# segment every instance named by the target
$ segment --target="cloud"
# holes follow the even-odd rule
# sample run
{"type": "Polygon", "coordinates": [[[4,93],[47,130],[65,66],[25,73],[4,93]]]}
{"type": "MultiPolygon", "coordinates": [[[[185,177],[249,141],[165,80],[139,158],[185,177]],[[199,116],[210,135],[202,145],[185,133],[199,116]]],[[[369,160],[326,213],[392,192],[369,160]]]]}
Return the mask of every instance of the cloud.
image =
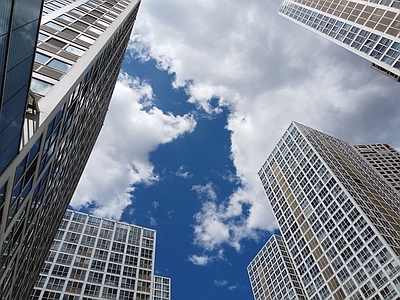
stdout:
{"type": "Polygon", "coordinates": [[[200,265],[204,266],[209,264],[214,261],[217,261],[226,260],[224,253],[224,250],[220,249],[215,255],[208,255],[204,254],[200,255],[191,255],[188,257],[188,261],[189,261],[196,265],[200,265]]]}
{"type": "Polygon", "coordinates": [[[219,280],[214,280],[214,284],[217,286],[226,286],[228,284],[227,280],[221,280],[217,281],[219,280]]]}
{"type": "Polygon", "coordinates": [[[210,182],[203,186],[201,185],[196,185],[192,186],[192,190],[196,192],[197,193],[199,198],[203,197],[204,196],[209,199],[214,200],[218,199],[217,198],[217,196],[214,190],[213,186],[211,182],[210,182]]]}
{"type": "Polygon", "coordinates": [[[200,256],[196,255],[192,255],[188,257],[188,260],[194,264],[197,265],[205,266],[206,265],[212,261],[209,256],[205,255],[200,256]]]}
{"type": "Polygon", "coordinates": [[[258,179],[257,172],[291,121],[295,120],[351,142],[390,142],[400,148],[400,108],[399,104],[400,85],[371,69],[370,63],[276,14],[282,0],[228,1],[188,1],[174,0],[164,1],[148,0],[143,2],[129,48],[132,56],[157,60],[159,68],[174,74],[174,87],[184,87],[189,95],[189,101],[205,112],[211,115],[220,113],[224,107],[229,113],[227,128],[231,134],[231,156],[240,186],[226,201],[218,200],[212,185],[192,187],[203,200],[202,208],[195,216],[195,242],[203,248],[211,251],[226,243],[240,251],[242,238],[257,238],[259,231],[278,228],[258,179]]]}
{"type": "Polygon", "coordinates": [[[194,176],[187,171],[185,171],[186,167],[184,166],[180,166],[177,172],[174,173],[174,175],[187,179],[188,178],[192,178],[190,177],[194,176]]]}
{"type": "Polygon", "coordinates": [[[152,164],[149,160],[149,153],[162,144],[168,143],[194,130],[196,123],[192,115],[175,116],[170,113],[165,113],[152,104],[153,92],[150,85],[121,72],[118,80],[103,129],[95,146],[71,203],[74,208],[78,209],[90,205],[92,214],[118,219],[126,207],[132,203],[131,196],[135,189],[135,185],[140,183],[151,184],[158,180],[158,175],[154,173],[152,164]]]}
{"type": "Polygon", "coordinates": [[[155,201],[153,201],[152,204],[155,209],[157,209],[159,206],[159,202],[155,201]]]}

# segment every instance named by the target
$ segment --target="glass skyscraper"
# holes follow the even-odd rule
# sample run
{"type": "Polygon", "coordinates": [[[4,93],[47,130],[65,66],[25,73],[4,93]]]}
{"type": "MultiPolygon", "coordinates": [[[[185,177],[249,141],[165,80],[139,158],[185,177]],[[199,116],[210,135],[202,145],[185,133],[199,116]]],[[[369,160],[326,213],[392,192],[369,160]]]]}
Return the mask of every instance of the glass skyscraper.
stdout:
{"type": "Polygon", "coordinates": [[[156,251],[156,231],[130,224],[97,217],[92,215],[67,210],[44,264],[30,300],[48,299],[69,300],[87,300],[108,299],[131,300],[141,299],[150,300],[170,300],[170,278],[154,275],[154,266],[156,251]]]}
{"type": "MultiPolygon", "coordinates": [[[[28,102],[28,94],[38,32],[40,23],[40,19],[43,0],[2,0],[0,4],[0,175],[18,153],[20,145],[25,113],[28,102]]],[[[4,191],[0,190],[0,197],[4,197],[4,191]]]]}
{"type": "Polygon", "coordinates": [[[372,67],[397,81],[400,81],[400,0],[394,0],[284,0],[279,10],[279,14],[292,21],[316,33],[366,59],[372,62],[372,67]]]}
{"type": "MultiPolygon", "coordinates": [[[[22,114],[24,118],[22,132],[17,138],[18,153],[0,174],[1,215],[0,232],[0,299],[28,299],[43,263],[81,175],[102,126],[140,4],[140,0],[45,0],[34,62],[28,103],[23,106],[22,114]]],[[[18,73],[18,77],[13,77],[12,84],[6,81],[5,90],[12,89],[19,84],[23,84],[24,78],[18,73]]],[[[13,44],[11,39],[12,51],[24,53],[28,44],[13,44]]],[[[35,1],[20,1],[14,1],[30,11],[35,1]]],[[[2,103],[2,111],[6,112],[6,104],[2,103]]],[[[10,1],[1,1],[0,8],[10,1]]],[[[2,147],[6,140],[2,138],[0,143],[2,147]]],[[[38,34],[32,31],[32,39],[38,34]]],[[[21,60],[22,55],[16,57],[21,60]]]]}
{"type": "Polygon", "coordinates": [[[343,141],[298,123],[292,123],[260,170],[259,175],[296,271],[308,299],[397,299],[400,295],[400,197],[397,191],[381,174],[350,145],[343,141]]]}

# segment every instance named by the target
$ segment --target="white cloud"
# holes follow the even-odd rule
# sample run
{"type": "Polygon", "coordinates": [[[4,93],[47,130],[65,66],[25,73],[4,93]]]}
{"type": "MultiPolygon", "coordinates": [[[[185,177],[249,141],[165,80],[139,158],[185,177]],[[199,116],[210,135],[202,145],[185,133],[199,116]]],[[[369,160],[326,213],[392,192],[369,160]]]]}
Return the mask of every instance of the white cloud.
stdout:
{"type": "Polygon", "coordinates": [[[214,280],[214,284],[217,286],[226,286],[228,284],[227,280],[214,280]]]}
{"type": "Polygon", "coordinates": [[[192,255],[188,257],[188,260],[193,263],[193,264],[198,265],[204,266],[211,262],[212,260],[209,256],[205,255],[200,255],[202,256],[196,255],[192,255]]]}
{"type": "Polygon", "coordinates": [[[194,176],[187,171],[185,171],[186,169],[186,167],[184,166],[180,166],[177,172],[173,173],[177,176],[180,177],[187,179],[188,178],[192,178],[190,177],[194,176]]]}
{"type": "Polygon", "coordinates": [[[386,141],[400,147],[400,109],[398,103],[400,85],[369,68],[368,62],[277,15],[281,0],[229,1],[192,1],[174,0],[164,1],[149,0],[143,1],[130,48],[134,55],[139,55],[144,59],[155,58],[159,67],[175,75],[174,86],[184,86],[190,96],[189,101],[210,114],[218,114],[224,106],[229,109],[228,129],[231,133],[231,155],[236,171],[234,178],[238,178],[243,185],[225,201],[219,201],[211,184],[192,187],[204,200],[201,211],[195,215],[195,243],[210,251],[226,243],[240,251],[242,238],[256,238],[258,230],[271,230],[277,227],[258,178],[257,172],[291,121],[295,120],[352,142],[367,142],[386,141]]]}
{"type": "Polygon", "coordinates": [[[126,74],[121,74],[116,85],[112,100],[103,129],[92,153],[71,204],[75,209],[92,204],[96,205],[92,211],[94,214],[119,219],[124,209],[131,203],[131,193],[135,190],[134,186],[139,183],[151,184],[158,179],[158,175],[153,172],[153,166],[149,159],[149,153],[157,148],[159,144],[164,144],[194,130],[196,123],[192,115],[175,116],[170,113],[167,114],[151,104],[153,97],[153,92],[150,85],[126,74]]]}
{"type": "Polygon", "coordinates": [[[153,201],[152,204],[155,209],[157,209],[159,206],[159,202],[155,201],[153,201]]]}
{"type": "Polygon", "coordinates": [[[213,186],[211,182],[210,182],[203,186],[201,185],[196,185],[192,186],[192,190],[196,192],[200,198],[204,196],[209,199],[212,200],[216,200],[217,198],[217,196],[214,190],[213,186]]]}
{"type": "Polygon", "coordinates": [[[204,254],[200,255],[191,255],[188,257],[188,261],[189,261],[196,265],[202,265],[204,266],[209,264],[214,261],[217,261],[226,260],[224,253],[225,252],[221,249],[214,255],[208,255],[204,254]]]}

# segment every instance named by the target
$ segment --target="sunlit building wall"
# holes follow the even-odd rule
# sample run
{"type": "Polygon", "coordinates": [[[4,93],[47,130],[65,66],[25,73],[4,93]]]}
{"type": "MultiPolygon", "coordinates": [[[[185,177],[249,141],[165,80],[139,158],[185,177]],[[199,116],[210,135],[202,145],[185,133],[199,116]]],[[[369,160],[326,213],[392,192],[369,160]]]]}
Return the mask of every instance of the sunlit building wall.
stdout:
{"type": "MultiPolygon", "coordinates": [[[[140,0],[49,0],[44,2],[44,12],[42,17],[32,78],[29,104],[23,112],[25,118],[22,133],[18,142],[20,146],[18,154],[0,175],[1,212],[0,235],[0,299],[28,299],[51,244],[103,124],[124,55],[140,4],[140,0]]],[[[38,1],[15,1],[24,4],[25,9],[38,1]]],[[[12,82],[18,84],[23,78],[18,77],[12,82]]],[[[1,1],[0,7],[4,6],[5,1],[1,1]]],[[[26,45],[17,45],[22,48],[26,45]]]]}
{"type": "Polygon", "coordinates": [[[73,211],[67,210],[42,269],[31,298],[32,300],[47,299],[73,300],[106,299],[133,300],[139,299],[156,300],[170,300],[170,278],[154,276],[154,270],[156,235],[156,231],[130,224],[111,220],[73,211]]]}
{"type": "Polygon", "coordinates": [[[280,7],[278,13],[288,19],[324,37],[342,47],[372,62],[372,67],[398,81],[400,81],[400,0],[394,0],[285,0],[280,7]]]}
{"type": "Polygon", "coordinates": [[[250,263],[247,268],[248,273],[250,280],[254,297],[255,300],[289,299],[297,299],[302,300],[307,299],[292,261],[288,253],[283,237],[273,234],[250,263]]]}
{"type": "Polygon", "coordinates": [[[400,196],[389,184],[368,162],[363,159],[352,146],[340,140],[300,124],[293,122],[260,170],[259,175],[302,285],[309,299],[394,299],[400,296],[400,269],[399,265],[400,247],[400,196]]]}

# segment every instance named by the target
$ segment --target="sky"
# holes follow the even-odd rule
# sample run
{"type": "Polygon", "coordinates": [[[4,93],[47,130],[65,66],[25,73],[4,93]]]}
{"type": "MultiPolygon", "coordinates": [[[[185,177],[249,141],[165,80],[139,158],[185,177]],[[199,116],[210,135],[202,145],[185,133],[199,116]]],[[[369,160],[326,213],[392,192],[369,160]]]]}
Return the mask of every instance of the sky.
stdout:
{"type": "Polygon", "coordinates": [[[400,150],[400,84],[370,68],[369,62],[278,15],[280,0],[215,0],[143,0],[105,123],[71,204],[74,209],[157,229],[156,274],[172,278],[172,300],[253,299],[246,267],[277,226],[259,180],[257,172],[291,122],[296,121],[352,143],[388,142],[400,150]]]}

